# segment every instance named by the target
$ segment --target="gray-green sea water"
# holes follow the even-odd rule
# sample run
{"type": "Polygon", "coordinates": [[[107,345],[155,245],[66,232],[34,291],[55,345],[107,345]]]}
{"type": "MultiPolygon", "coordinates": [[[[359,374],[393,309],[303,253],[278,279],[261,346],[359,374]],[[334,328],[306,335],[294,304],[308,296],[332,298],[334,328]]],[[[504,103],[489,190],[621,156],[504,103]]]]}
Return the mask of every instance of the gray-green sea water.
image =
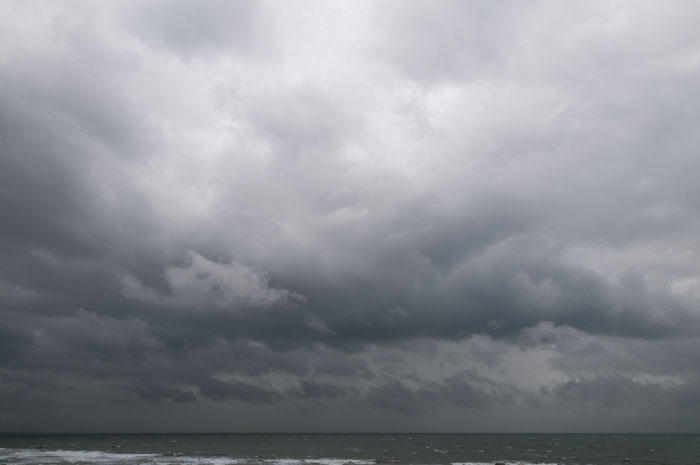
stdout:
{"type": "Polygon", "coordinates": [[[400,464],[413,465],[520,464],[576,464],[580,465],[637,464],[649,465],[674,464],[700,464],[700,434],[646,435],[624,434],[225,434],[95,435],[0,435],[0,464],[27,465],[77,464],[96,465],[314,465],[361,465],[400,464]]]}

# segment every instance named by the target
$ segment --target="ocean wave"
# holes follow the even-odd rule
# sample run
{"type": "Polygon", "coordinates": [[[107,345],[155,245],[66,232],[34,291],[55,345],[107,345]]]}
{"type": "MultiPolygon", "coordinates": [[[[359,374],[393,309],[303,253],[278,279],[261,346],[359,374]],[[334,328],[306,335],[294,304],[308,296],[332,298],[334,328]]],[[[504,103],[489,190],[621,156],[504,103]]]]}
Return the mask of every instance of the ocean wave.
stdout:
{"type": "Polygon", "coordinates": [[[349,459],[327,458],[320,458],[318,459],[256,459],[254,462],[273,465],[350,465],[375,465],[377,461],[373,460],[349,459]]]}
{"type": "Polygon", "coordinates": [[[0,464],[15,465],[32,465],[36,464],[47,465],[78,464],[123,465],[376,465],[378,461],[372,460],[333,458],[302,459],[286,458],[238,458],[224,457],[186,456],[173,453],[157,454],[141,454],[115,453],[100,451],[49,450],[37,449],[0,449],[0,464]]]}
{"type": "Polygon", "coordinates": [[[136,460],[150,459],[158,456],[160,454],[130,454],[112,453],[100,451],[43,450],[41,449],[2,449],[0,452],[0,460],[4,463],[16,464],[53,463],[89,463],[112,464],[127,463],[136,460]]]}
{"type": "Polygon", "coordinates": [[[560,465],[556,463],[535,462],[523,461],[500,460],[489,462],[454,462],[450,465],[560,465]]]}
{"type": "MultiPolygon", "coordinates": [[[[19,449],[0,448],[0,464],[7,465],[61,465],[72,464],[95,465],[379,465],[389,462],[397,462],[385,457],[370,460],[358,459],[330,458],[265,458],[261,457],[247,458],[192,456],[181,455],[176,453],[152,454],[136,453],[117,453],[101,451],[71,450],[19,449]]],[[[450,465],[558,465],[555,463],[539,463],[524,461],[497,460],[490,462],[454,462],[450,465]]]]}

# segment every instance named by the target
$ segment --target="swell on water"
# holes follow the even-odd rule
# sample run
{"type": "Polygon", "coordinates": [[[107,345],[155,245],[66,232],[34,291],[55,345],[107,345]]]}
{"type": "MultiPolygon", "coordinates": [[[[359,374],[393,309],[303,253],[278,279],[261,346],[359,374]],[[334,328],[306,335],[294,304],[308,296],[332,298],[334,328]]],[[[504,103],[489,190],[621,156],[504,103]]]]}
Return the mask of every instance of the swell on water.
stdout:
{"type": "MultiPolygon", "coordinates": [[[[99,451],[71,450],[19,449],[0,448],[0,464],[15,465],[55,465],[74,464],[97,465],[379,465],[383,463],[395,461],[390,458],[380,458],[376,460],[349,459],[337,458],[247,458],[189,456],[173,454],[148,454],[118,453],[99,451]]],[[[536,463],[524,461],[509,461],[477,462],[455,462],[450,465],[558,465],[555,463],[536,463]]]]}

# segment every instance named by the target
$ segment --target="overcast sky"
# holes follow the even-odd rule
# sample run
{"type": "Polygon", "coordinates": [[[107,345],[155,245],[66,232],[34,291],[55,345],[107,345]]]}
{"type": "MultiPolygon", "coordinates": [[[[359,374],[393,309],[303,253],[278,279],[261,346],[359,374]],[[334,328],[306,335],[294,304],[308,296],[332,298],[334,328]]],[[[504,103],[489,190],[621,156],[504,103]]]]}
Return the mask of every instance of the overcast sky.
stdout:
{"type": "Polygon", "coordinates": [[[700,1],[218,1],[15,1],[0,4],[0,431],[699,431],[700,417],[700,1]]]}

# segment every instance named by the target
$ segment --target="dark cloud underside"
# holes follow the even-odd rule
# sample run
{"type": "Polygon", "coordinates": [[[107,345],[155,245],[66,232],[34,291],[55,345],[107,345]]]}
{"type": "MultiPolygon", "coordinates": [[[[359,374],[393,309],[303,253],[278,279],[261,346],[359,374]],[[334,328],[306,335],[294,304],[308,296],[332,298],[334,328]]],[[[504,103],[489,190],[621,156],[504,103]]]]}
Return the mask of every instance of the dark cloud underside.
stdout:
{"type": "Polygon", "coordinates": [[[697,431],[700,357],[700,191],[698,183],[700,36],[695,23],[700,4],[690,1],[553,3],[418,1],[280,3],[212,0],[192,2],[154,0],[143,2],[4,2],[0,10],[0,431],[115,431],[377,431],[528,431],[535,416],[539,431],[697,431]]]}

